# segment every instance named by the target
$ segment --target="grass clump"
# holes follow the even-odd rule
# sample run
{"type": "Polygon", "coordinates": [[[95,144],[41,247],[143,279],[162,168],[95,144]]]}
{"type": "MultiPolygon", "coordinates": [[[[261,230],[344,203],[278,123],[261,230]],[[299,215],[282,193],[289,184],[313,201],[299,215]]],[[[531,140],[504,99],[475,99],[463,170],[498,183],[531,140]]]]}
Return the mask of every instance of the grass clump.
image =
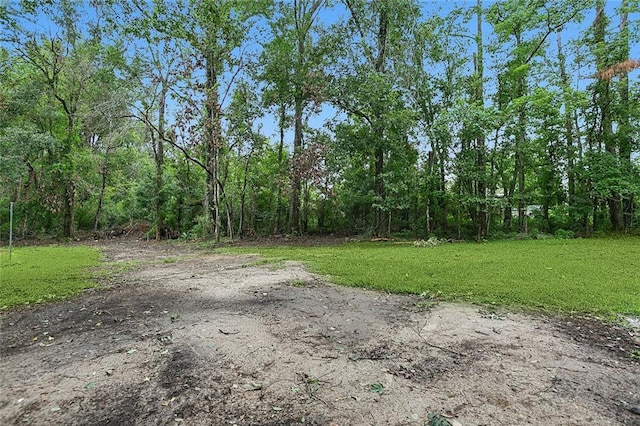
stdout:
{"type": "Polygon", "coordinates": [[[14,249],[10,260],[6,249],[0,250],[0,308],[5,309],[14,306],[47,301],[71,296],[85,289],[96,285],[90,281],[91,274],[88,267],[99,265],[99,253],[95,248],[79,246],[68,247],[62,246],[45,246],[43,247],[20,247],[14,249]]]}
{"type": "Polygon", "coordinates": [[[619,313],[640,315],[640,269],[636,266],[640,255],[640,238],[615,239],[558,239],[490,242],[483,244],[442,244],[427,250],[418,250],[410,244],[355,243],[336,246],[314,247],[270,247],[232,250],[260,254],[266,258],[288,259],[307,262],[314,272],[328,276],[338,284],[375,289],[394,293],[440,294],[447,299],[460,299],[473,302],[539,308],[555,311],[607,314],[619,313]]]}

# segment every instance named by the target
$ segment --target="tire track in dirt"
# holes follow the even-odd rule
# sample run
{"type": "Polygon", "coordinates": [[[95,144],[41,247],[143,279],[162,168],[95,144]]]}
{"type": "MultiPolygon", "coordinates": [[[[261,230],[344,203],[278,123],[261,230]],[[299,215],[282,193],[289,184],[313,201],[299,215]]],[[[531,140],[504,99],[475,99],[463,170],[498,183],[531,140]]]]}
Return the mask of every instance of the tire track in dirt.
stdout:
{"type": "MultiPolygon", "coordinates": [[[[565,319],[544,318],[513,312],[488,312],[477,306],[446,303],[433,304],[415,296],[392,295],[330,285],[295,263],[257,266],[255,256],[212,255],[181,245],[127,242],[101,246],[108,259],[117,264],[135,261],[134,267],[103,280],[110,288],[89,291],[79,298],[2,313],[0,340],[0,423],[5,424],[236,424],[240,425],[335,424],[423,425],[430,412],[450,413],[463,425],[498,424],[640,425],[640,416],[629,410],[640,403],[640,365],[594,339],[577,338],[565,319]]],[[[614,326],[591,327],[592,335],[617,336],[614,326]]],[[[623,344],[633,345],[633,336],[623,344]]]]}

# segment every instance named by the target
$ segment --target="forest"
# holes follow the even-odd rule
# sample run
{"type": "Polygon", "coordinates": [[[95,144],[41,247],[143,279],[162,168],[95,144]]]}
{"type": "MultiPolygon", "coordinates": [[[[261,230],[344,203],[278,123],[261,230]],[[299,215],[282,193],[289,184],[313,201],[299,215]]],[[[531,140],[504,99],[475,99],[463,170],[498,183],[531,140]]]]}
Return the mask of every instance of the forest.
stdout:
{"type": "Polygon", "coordinates": [[[8,238],[10,203],[14,205],[14,234],[21,238],[76,237],[118,230],[135,230],[153,238],[204,238],[217,241],[269,235],[346,235],[430,237],[477,240],[545,235],[574,236],[637,232],[640,191],[639,145],[640,107],[639,1],[635,0],[521,0],[428,2],[413,0],[91,0],[21,0],[0,4],[0,237],[8,238]]]}

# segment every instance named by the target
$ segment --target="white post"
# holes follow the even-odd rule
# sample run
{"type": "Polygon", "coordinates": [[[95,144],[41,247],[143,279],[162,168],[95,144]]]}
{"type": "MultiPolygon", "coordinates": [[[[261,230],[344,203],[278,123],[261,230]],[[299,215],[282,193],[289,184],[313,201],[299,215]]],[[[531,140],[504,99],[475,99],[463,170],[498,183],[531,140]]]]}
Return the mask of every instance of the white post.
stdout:
{"type": "Polygon", "coordinates": [[[12,230],[13,222],[13,212],[14,202],[10,202],[10,219],[9,240],[9,261],[11,261],[12,253],[12,242],[13,234],[12,230]]]}

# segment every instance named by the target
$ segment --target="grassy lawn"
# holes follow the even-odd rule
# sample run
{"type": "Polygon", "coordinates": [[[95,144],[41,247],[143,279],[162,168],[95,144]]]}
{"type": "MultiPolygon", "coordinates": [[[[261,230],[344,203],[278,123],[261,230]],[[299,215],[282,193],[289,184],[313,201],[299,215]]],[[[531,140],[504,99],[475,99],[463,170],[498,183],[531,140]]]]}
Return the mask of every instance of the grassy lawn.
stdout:
{"type": "Polygon", "coordinates": [[[393,292],[434,295],[447,299],[460,299],[475,302],[545,309],[551,311],[571,311],[604,314],[620,313],[640,315],[640,238],[600,239],[501,241],[482,244],[448,244],[427,248],[417,248],[410,244],[357,243],[325,247],[287,247],[235,249],[234,252],[256,252],[270,259],[287,259],[307,262],[313,272],[329,276],[332,281],[339,284],[393,292]]]}
{"type": "Polygon", "coordinates": [[[76,246],[72,247],[56,246],[44,247],[20,247],[13,250],[12,259],[9,261],[7,248],[0,249],[0,309],[30,303],[38,303],[48,300],[61,298],[77,294],[83,289],[94,286],[90,279],[89,267],[98,265],[99,257],[98,251],[89,247],[76,246]]]}

